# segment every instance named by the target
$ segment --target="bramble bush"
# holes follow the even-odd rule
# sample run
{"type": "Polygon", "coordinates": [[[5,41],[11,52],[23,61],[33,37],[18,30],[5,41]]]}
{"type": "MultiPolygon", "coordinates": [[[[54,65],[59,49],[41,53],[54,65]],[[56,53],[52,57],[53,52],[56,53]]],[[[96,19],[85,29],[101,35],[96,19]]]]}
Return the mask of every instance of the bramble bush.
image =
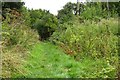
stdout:
{"type": "MultiPolygon", "coordinates": [[[[64,43],[64,47],[66,46],[69,46],[69,48],[74,56],[79,56],[79,59],[83,57],[84,56],[88,56],[94,58],[103,58],[108,59],[115,58],[117,55],[118,48],[117,46],[118,42],[118,38],[116,34],[117,34],[118,27],[116,26],[118,26],[117,19],[114,19],[112,18],[108,20],[103,19],[99,22],[96,24],[97,23],[93,21],[91,22],[88,20],[86,20],[84,24],[78,24],[80,23],[74,24],[74,22],[69,25],[71,23],[66,23],[61,26],[67,27],[65,28],[67,29],[62,29],[62,28],[55,32],[53,34],[50,39],[51,41],[60,45],[63,45],[64,43]]],[[[114,62],[114,59],[110,60],[110,61],[114,62]]],[[[62,48],[64,49],[65,49],[65,48],[62,48]]],[[[116,58],[115,60],[117,60],[116,58]]]]}

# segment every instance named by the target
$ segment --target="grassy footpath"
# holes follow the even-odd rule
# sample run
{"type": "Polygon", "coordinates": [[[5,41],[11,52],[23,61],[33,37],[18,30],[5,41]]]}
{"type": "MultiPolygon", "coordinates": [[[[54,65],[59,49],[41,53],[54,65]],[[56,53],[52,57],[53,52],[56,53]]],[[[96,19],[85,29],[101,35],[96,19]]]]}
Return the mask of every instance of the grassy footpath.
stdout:
{"type": "MultiPolygon", "coordinates": [[[[88,58],[81,59],[79,62],[74,60],[74,58],[70,57],[71,56],[65,54],[60,48],[50,43],[45,43],[41,42],[41,43],[36,44],[33,49],[32,49],[30,54],[26,62],[22,67],[25,70],[24,77],[35,78],[63,78],[80,77],[86,77],[90,78],[99,77],[114,77],[115,75],[115,68],[112,66],[111,66],[106,62],[102,59],[100,60],[96,60],[96,61],[92,59],[88,58]]],[[[14,77],[23,77],[23,75],[14,75],[14,77]]]]}

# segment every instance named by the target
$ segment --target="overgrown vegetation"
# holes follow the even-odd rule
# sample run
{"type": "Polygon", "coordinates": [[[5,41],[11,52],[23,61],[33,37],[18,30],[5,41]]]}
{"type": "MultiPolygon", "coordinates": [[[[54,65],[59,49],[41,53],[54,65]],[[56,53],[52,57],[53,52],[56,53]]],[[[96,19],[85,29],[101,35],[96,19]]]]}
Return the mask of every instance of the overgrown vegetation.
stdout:
{"type": "Polygon", "coordinates": [[[119,35],[118,28],[118,20],[117,18],[120,12],[118,3],[100,3],[102,2],[96,3],[85,3],[87,4],[80,3],[80,5],[78,8],[76,3],[68,3],[59,11],[57,16],[55,16],[48,11],[39,9],[37,10],[30,10],[23,6],[24,3],[8,3],[4,2],[2,6],[3,7],[2,22],[2,33],[1,31],[2,39],[0,42],[2,46],[2,77],[5,78],[11,77],[12,78],[19,78],[23,77],[28,78],[65,78],[116,78],[119,76],[118,71],[119,62],[118,59],[119,58],[118,53],[118,47],[119,49],[118,42],[119,35]],[[14,5],[18,5],[17,7],[14,5]]]}
{"type": "MultiPolygon", "coordinates": [[[[38,42],[39,35],[38,35],[36,30],[33,30],[29,27],[24,24],[23,20],[21,20],[21,18],[14,19],[17,17],[13,17],[13,20],[12,18],[11,20],[9,16],[7,16],[7,20],[6,18],[2,23],[2,33],[1,31],[2,39],[1,43],[2,45],[2,54],[3,52],[2,57],[2,76],[5,77],[12,77],[12,75],[16,73],[16,74],[18,73],[22,74],[24,73],[22,69],[21,71],[20,65],[22,65],[29,52],[29,48],[30,50],[32,46],[37,42],[38,42]],[[9,19],[10,20],[11,23],[9,23],[9,19]]],[[[12,14],[11,14],[10,15],[14,15],[12,14]]]]}

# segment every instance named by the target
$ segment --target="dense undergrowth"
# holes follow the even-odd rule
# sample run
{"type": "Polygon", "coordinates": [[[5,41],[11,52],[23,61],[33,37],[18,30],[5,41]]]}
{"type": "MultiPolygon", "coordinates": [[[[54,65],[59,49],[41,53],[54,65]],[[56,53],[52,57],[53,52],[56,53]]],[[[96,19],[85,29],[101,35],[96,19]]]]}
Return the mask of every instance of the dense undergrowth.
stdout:
{"type": "MultiPolygon", "coordinates": [[[[107,11],[105,7],[105,12],[103,11],[104,14],[106,14],[105,17],[100,15],[102,12],[98,15],[99,10],[103,10],[99,7],[98,12],[96,6],[90,8],[86,4],[86,11],[82,12],[83,14],[79,15],[75,15],[72,13],[73,5],[72,3],[67,3],[69,4],[65,5],[63,9],[59,11],[58,16],[55,16],[48,11],[39,9],[40,10],[27,10],[27,8],[20,6],[21,7],[22,7],[21,12],[17,11],[17,9],[12,9],[6,8],[7,7],[11,4],[6,4],[6,5],[5,9],[2,11],[6,14],[1,15],[5,18],[2,22],[2,32],[0,33],[2,36],[2,41],[0,41],[0,42],[2,46],[2,77],[5,78],[40,78],[116,78],[119,74],[117,76],[118,70],[118,64],[119,66],[118,59],[118,39],[119,35],[118,30],[118,20],[116,17],[116,10],[113,14],[111,11],[111,16],[107,17],[107,11]],[[95,13],[93,11],[96,9],[95,13]],[[90,15],[88,12],[90,12],[91,11],[90,15]]],[[[99,4],[98,2],[96,5],[99,4]]]]}
{"type": "Polygon", "coordinates": [[[11,24],[8,24],[7,20],[2,22],[2,30],[1,35],[2,33],[2,39],[3,41],[1,42],[2,46],[2,54],[3,52],[2,57],[2,76],[5,77],[11,77],[12,75],[12,74],[16,73],[20,73],[22,74],[23,72],[20,67],[24,61],[24,60],[27,56],[29,52],[29,50],[37,41],[38,43],[38,35],[36,31],[31,29],[30,27],[26,26],[23,22],[23,21],[15,19],[16,20],[13,20],[11,24]]]}
{"type": "Polygon", "coordinates": [[[108,20],[104,19],[101,19],[101,21],[96,23],[97,22],[93,21],[86,20],[85,23],[79,23],[76,18],[73,22],[66,23],[59,27],[64,27],[53,33],[52,37],[49,39],[53,42],[59,45],[65,49],[65,52],[68,54],[75,56],[89,56],[95,58],[103,58],[110,59],[111,61],[111,57],[117,57],[118,53],[118,35],[117,37],[118,31],[118,23],[117,19],[112,18],[108,20]]]}
{"type": "MultiPolygon", "coordinates": [[[[51,38],[50,37],[51,42],[52,42],[59,45],[64,51],[67,54],[73,56],[75,60],[81,62],[81,59],[86,59],[86,57],[88,57],[92,58],[92,59],[97,61],[98,60],[106,60],[103,62],[105,62],[111,66],[112,66],[110,70],[114,72],[115,71],[117,73],[119,63],[118,62],[118,20],[114,18],[111,18],[107,19],[102,19],[98,22],[87,20],[83,23],[79,23],[78,21],[80,21],[77,19],[73,20],[73,22],[70,22],[63,24],[61,30],[58,30],[58,32],[54,32],[51,38]],[[76,21],[74,20],[78,20],[76,21]]],[[[104,69],[110,74],[108,69],[104,69]]]]}

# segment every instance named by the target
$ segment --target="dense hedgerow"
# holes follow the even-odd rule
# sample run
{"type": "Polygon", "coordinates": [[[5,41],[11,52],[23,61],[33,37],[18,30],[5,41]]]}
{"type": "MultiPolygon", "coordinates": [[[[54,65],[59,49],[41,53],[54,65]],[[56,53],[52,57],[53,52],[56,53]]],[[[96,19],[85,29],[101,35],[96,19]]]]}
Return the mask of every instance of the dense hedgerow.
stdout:
{"type": "Polygon", "coordinates": [[[49,39],[53,42],[58,44],[64,49],[67,54],[70,54],[78,58],[79,59],[85,57],[83,56],[88,56],[94,58],[103,58],[108,59],[112,62],[116,62],[117,58],[118,50],[117,43],[118,45],[118,39],[117,35],[118,31],[118,23],[117,19],[112,18],[108,20],[103,19],[99,22],[97,23],[93,21],[86,20],[85,23],[76,23],[77,21],[75,23],[73,22],[63,24],[59,30],[53,33],[52,37],[49,39]]]}
{"type": "Polygon", "coordinates": [[[9,24],[7,19],[3,21],[2,24],[2,33],[1,31],[2,37],[2,54],[3,52],[2,57],[2,77],[10,77],[14,74],[21,74],[25,72],[22,70],[21,70],[20,66],[23,64],[24,60],[27,56],[29,52],[29,48],[30,50],[32,46],[37,42],[38,42],[38,40],[39,36],[35,30],[33,30],[29,27],[24,24],[23,20],[17,19],[12,20],[12,23],[9,24]]]}

